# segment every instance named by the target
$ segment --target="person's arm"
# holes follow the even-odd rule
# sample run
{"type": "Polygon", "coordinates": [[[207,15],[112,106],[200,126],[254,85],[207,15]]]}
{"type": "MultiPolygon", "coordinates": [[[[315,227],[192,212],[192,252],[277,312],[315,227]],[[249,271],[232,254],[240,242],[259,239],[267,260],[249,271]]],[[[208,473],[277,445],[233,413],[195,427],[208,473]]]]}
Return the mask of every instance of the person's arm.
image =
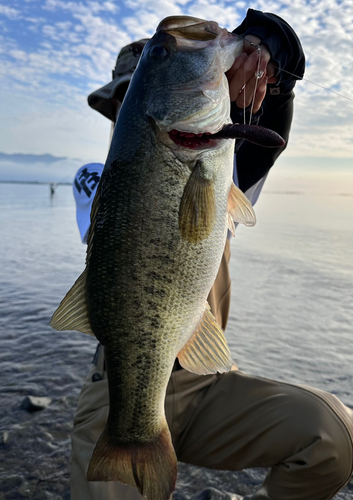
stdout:
{"type": "MultiPolygon", "coordinates": [[[[244,119],[243,103],[247,106],[246,115],[246,120],[248,124],[250,103],[254,99],[252,122],[273,130],[278,133],[288,142],[293,113],[293,104],[294,94],[292,90],[297,80],[303,77],[305,66],[305,58],[299,39],[291,27],[282,19],[275,15],[249,9],[245,21],[233,32],[240,34],[256,44],[261,44],[261,53],[260,68],[258,68],[258,57],[255,47],[245,43],[244,48],[244,53],[237,59],[227,75],[230,87],[231,107],[231,116],[234,123],[241,123],[244,119]],[[255,73],[258,69],[265,74],[257,81],[257,89],[254,98],[254,92],[256,81],[255,73]],[[246,81],[245,94],[242,88],[246,81]]],[[[267,173],[286,146],[279,148],[265,148],[243,141],[238,141],[236,145],[236,158],[239,187],[244,192],[262,178],[267,173]]]]}

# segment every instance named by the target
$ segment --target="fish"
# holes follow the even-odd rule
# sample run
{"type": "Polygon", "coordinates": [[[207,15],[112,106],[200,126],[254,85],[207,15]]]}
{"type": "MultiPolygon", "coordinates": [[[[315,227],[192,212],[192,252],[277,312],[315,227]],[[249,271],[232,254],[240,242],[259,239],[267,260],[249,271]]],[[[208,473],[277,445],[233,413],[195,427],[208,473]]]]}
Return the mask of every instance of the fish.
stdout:
{"type": "MultiPolygon", "coordinates": [[[[252,206],[245,196],[232,182],[235,129],[227,135],[231,128],[229,89],[225,74],[242,50],[243,42],[229,33],[215,22],[186,16],[172,16],[161,21],[154,35],[146,44],[125,96],[115,128],[110,149],[92,207],[85,269],[61,302],[50,323],[57,330],[75,330],[95,336],[105,349],[110,405],[107,424],[95,447],[87,472],[89,481],[119,481],[133,486],[149,500],[168,500],[176,485],[177,461],[164,411],[166,389],[176,357],[185,369],[198,374],[222,373],[232,369],[233,362],[224,334],[211,313],[207,297],[217,274],[229,229],[233,232],[235,221],[252,227],[256,220],[252,206]]],[[[256,132],[249,131],[248,135],[256,138],[256,132]]]]}

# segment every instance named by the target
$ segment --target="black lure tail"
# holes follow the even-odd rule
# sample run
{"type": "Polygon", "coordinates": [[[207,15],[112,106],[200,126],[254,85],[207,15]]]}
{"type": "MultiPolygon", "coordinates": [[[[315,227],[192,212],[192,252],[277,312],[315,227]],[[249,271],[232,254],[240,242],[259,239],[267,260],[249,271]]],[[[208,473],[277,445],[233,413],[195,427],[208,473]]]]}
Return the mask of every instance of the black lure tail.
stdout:
{"type": "Polygon", "coordinates": [[[216,138],[243,139],[260,146],[272,148],[285,146],[285,140],[277,133],[272,130],[257,125],[235,124],[229,124],[217,133],[212,135],[212,139],[216,138]]]}

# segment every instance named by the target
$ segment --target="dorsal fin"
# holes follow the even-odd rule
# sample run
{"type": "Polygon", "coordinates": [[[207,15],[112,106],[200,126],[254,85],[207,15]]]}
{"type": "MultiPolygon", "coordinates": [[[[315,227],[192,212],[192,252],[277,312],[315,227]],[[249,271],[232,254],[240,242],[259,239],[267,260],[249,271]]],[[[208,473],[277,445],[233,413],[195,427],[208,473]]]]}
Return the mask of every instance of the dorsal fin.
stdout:
{"type": "MultiPolygon", "coordinates": [[[[50,324],[53,328],[60,331],[69,330],[76,330],[94,336],[88,315],[86,299],[87,266],[68,292],[53,315],[50,324]]],[[[97,189],[92,205],[90,217],[91,221],[87,242],[86,267],[89,262],[93,245],[93,239],[96,223],[96,217],[98,212],[100,200],[101,181],[97,189]]]]}
{"type": "Polygon", "coordinates": [[[60,331],[69,330],[76,330],[87,334],[94,335],[92,331],[88,316],[85,291],[86,287],[87,270],[85,269],[68,292],[53,315],[49,325],[55,329],[60,331]]]}

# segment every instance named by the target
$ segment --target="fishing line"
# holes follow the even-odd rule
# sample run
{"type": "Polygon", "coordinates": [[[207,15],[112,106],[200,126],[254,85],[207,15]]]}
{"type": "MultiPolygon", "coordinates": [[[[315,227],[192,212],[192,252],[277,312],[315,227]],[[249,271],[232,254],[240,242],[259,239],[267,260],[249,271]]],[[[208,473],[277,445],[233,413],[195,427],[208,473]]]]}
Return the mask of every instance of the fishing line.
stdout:
{"type": "MultiPolygon", "coordinates": [[[[255,97],[258,85],[258,81],[262,78],[263,74],[264,73],[260,71],[261,53],[261,48],[260,46],[256,46],[253,44],[251,44],[255,47],[258,54],[257,68],[255,74],[255,85],[252,98],[251,103],[249,118],[249,125],[251,125],[255,97]]],[[[243,85],[242,89],[243,93],[243,119],[245,125],[246,123],[246,88],[245,73],[244,71],[243,78],[243,85]]]]}
{"type": "Polygon", "coordinates": [[[301,80],[303,80],[307,82],[317,86],[327,91],[335,94],[343,98],[353,102],[353,98],[348,97],[335,91],[325,87],[315,82],[309,80],[303,77],[299,77],[299,76],[294,74],[287,71],[274,66],[275,68],[280,70],[281,71],[297,78],[301,80]]]}
{"type": "Polygon", "coordinates": [[[251,104],[249,121],[249,125],[251,125],[254,103],[259,80],[262,76],[261,72],[260,72],[261,52],[261,47],[257,45],[256,51],[257,49],[258,56],[257,69],[255,73],[255,85],[251,104]]]}
{"type": "Polygon", "coordinates": [[[246,123],[246,84],[245,77],[245,73],[244,71],[243,78],[243,88],[242,86],[243,94],[243,118],[244,126],[246,123]]]}

